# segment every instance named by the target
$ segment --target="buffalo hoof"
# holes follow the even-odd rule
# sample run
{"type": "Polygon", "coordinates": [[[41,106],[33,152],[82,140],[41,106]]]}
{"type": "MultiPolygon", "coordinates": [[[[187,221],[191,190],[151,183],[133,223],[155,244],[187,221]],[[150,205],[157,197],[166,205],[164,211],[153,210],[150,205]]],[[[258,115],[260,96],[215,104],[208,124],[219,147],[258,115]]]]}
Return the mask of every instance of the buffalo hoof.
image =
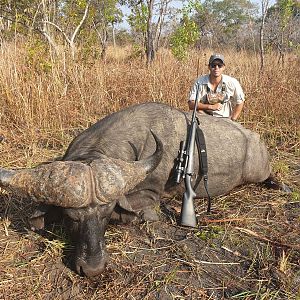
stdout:
{"type": "Polygon", "coordinates": [[[159,219],[159,217],[155,210],[152,208],[147,208],[142,211],[140,215],[141,215],[141,220],[144,221],[158,221],[159,219]]]}
{"type": "Polygon", "coordinates": [[[122,212],[118,211],[114,211],[111,216],[110,221],[113,223],[121,223],[126,224],[139,221],[138,220],[138,215],[132,212],[128,212],[124,210],[120,211],[122,212]]]}
{"type": "Polygon", "coordinates": [[[121,223],[125,224],[132,223],[139,223],[147,221],[158,221],[159,217],[155,210],[152,208],[147,208],[136,213],[134,212],[129,212],[124,210],[114,211],[112,214],[110,219],[112,223],[116,222],[117,223],[121,223]]]}
{"type": "Polygon", "coordinates": [[[276,190],[280,190],[287,193],[291,193],[292,191],[287,185],[283,183],[278,181],[278,180],[273,177],[270,177],[264,181],[265,186],[268,188],[274,189],[276,190]]]}

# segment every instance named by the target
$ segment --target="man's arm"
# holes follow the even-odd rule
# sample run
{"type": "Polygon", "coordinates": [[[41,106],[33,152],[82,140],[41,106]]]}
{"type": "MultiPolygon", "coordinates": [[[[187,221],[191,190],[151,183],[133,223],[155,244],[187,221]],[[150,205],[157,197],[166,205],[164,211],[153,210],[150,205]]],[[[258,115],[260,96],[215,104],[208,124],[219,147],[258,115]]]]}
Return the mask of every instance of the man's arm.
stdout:
{"type": "MultiPolygon", "coordinates": [[[[198,102],[197,111],[212,110],[221,110],[222,108],[222,104],[220,103],[213,104],[209,104],[198,102]]],[[[193,110],[195,105],[195,101],[189,100],[188,103],[189,109],[192,110],[193,110]]]]}
{"type": "Polygon", "coordinates": [[[240,102],[242,103],[236,104],[236,106],[234,108],[230,118],[232,119],[230,120],[236,121],[240,115],[242,111],[244,104],[244,102],[240,102]]]}
{"type": "Polygon", "coordinates": [[[238,102],[233,109],[233,110],[230,117],[232,119],[230,120],[236,121],[240,115],[242,111],[244,105],[245,97],[243,90],[238,80],[234,79],[233,78],[234,82],[233,82],[235,86],[234,99],[238,102]]]}

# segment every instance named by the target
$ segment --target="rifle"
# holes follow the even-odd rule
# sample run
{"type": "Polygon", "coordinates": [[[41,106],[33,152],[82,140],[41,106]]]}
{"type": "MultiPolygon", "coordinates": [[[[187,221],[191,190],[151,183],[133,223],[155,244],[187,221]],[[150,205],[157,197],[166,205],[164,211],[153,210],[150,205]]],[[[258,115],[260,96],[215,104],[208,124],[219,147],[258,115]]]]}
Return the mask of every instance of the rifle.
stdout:
{"type": "Polygon", "coordinates": [[[185,141],[181,141],[180,146],[179,154],[177,159],[178,163],[176,167],[176,183],[180,183],[182,177],[183,179],[184,177],[185,187],[186,190],[183,195],[183,200],[181,210],[181,225],[192,227],[196,227],[197,224],[195,211],[194,206],[194,198],[196,197],[196,193],[192,186],[192,178],[194,170],[194,151],[195,145],[196,131],[198,124],[198,120],[196,114],[198,104],[199,90],[199,83],[197,89],[195,103],[190,126],[189,131],[187,143],[185,141]]]}

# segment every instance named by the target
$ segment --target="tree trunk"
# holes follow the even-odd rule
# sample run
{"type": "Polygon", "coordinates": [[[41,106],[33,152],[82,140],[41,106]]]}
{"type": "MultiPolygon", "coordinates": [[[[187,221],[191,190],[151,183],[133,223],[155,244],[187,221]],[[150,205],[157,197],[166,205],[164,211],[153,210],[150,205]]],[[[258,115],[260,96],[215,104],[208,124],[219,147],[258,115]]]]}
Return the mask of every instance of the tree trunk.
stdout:
{"type": "Polygon", "coordinates": [[[115,27],[113,22],[112,24],[112,33],[113,45],[114,49],[116,47],[115,32],[115,27]]]}
{"type": "Polygon", "coordinates": [[[106,29],[106,27],[103,31],[103,33],[101,41],[101,55],[100,53],[101,60],[105,60],[106,56],[107,44],[108,37],[108,33],[106,29]]]}
{"type": "Polygon", "coordinates": [[[163,0],[160,5],[159,14],[158,20],[155,28],[154,39],[154,47],[155,45],[154,51],[157,52],[159,47],[159,43],[161,35],[162,27],[164,22],[164,18],[167,10],[168,5],[170,2],[170,0],[163,0]]]}
{"type": "Polygon", "coordinates": [[[262,16],[260,30],[260,60],[261,58],[260,71],[264,70],[263,69],[265,64],[265,58],[264,53],[265,55],[264,46],[264,33],[265,19],[266,17],[269,4],[269,1],[267,0],[261,0],[262,8],[262,16]]]}
{"type": "Polygon", "coordinates": [[[147,27],[146,46],[146,53],[147,65],[148,65],[154,60],[155,56],[154,44],[153,35],[153,25],[152,20],[153,14],[154,0],[147,0],[148,10],[147,27]]]}

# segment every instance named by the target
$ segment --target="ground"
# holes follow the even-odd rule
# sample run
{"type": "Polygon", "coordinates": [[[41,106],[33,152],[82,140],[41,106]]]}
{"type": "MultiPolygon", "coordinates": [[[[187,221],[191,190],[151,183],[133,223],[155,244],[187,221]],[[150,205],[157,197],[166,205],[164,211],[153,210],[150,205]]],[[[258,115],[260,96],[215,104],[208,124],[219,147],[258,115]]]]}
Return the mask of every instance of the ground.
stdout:
{"type": "Polygon", "coordinates": [[[56,225],[41,233],[32,232],[28,226],[28,217],[33,208],[33,203],[12,196],[3,191],[0,197],[0,299],[158,299],[162,300],[179,299],[300,299],[300,201],[299,197],[300,179],[300,160],[294,156],[285,155],[284,159],[288,172],[278,168],[278,176],[284,179],[294,192],[290,193],[269,189],[257,183],[236,188],[228,195],[213,199],[212,212],[206,215],[206,201],[200,198],[195,201],[199,227],[195,229],[178,226],[181,198],[163,199],[160,209],[161,221],[139,224],[110,224],[106,233],[107,248],[110,258],[106,271],[98,277],[90,279],[77,275],[73,270],[70,258],[73,250],[61,225],[56,225]]]}

